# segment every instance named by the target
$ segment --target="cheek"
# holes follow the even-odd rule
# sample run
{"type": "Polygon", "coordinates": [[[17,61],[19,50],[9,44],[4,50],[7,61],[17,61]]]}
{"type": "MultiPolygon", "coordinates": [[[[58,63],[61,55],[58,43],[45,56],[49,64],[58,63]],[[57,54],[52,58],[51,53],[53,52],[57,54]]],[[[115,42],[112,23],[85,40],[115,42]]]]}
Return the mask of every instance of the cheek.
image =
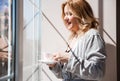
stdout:
{"type": "Polygon", "coordinates": [[[79,24],[78,23],[77,19],[74,17],[71,18],[71,23],[75,25],[79,24]]]}

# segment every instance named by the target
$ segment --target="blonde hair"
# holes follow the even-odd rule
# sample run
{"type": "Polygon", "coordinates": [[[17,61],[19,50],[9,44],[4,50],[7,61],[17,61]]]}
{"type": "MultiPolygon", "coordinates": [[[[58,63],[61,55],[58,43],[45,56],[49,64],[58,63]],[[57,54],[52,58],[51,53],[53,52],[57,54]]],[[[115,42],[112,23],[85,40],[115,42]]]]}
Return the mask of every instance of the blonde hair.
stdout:
{"type": "Polygon", "coordinates": [[[99,24],[99,23],[96,18],[95,18],[91,7],[87,1],[85,0],[67,0],[66,2],[62,4],[62,18],[65,24],[66,24],[64,20],[65,13],[64,12],[64,8],[67,4],[69,6],[72,11],[74,16],[76,17],[83,27],[83,31],[89,28],[87,27],[92,28],[98,29],[97,28],[99,24]]]}

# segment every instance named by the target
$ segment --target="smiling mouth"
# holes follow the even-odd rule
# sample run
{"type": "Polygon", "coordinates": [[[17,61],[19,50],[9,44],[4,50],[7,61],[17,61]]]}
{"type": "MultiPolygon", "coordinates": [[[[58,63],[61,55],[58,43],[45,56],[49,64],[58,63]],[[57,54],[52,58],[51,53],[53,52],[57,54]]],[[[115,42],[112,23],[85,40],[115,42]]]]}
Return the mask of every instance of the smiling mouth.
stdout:
{"type": "Polygon", "coordinates": [[[70,30],[72,28],[71,23],[72,22],[66,22],[67,28],[68,29],[70,30]]]}
{"type": "Polygon", "coordinates": [[[67,25],[70,25],[71,23],[72,22],[67,22],[67,25]]]}

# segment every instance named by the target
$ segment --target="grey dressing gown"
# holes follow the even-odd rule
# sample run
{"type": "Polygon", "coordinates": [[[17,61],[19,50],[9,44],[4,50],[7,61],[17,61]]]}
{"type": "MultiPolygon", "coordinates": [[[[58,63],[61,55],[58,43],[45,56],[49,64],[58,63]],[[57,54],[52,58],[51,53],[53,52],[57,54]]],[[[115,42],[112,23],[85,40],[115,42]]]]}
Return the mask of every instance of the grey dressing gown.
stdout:
{"type": "Polygon", "coordinates": [[[105,44],[98,31],[94,29],[91,29],[87,31],[84,35],[85,36],[80,37],[77,41],[72,49],[72,50],[77,57],[78,57],[79,61],[79,62],[77,61],[73,55],[71,55],[71,58],[67,61],[69,62],[63,65],[59,63],[53,68],[50,70],[59,78],[63,78],[64,80],[65,81],[98,81],[102,79],[104,75],[105,69],[105,61],[106,57],[105,48],[105,44]],[[74,80],[77,79],[79,80],[74,80]]]}

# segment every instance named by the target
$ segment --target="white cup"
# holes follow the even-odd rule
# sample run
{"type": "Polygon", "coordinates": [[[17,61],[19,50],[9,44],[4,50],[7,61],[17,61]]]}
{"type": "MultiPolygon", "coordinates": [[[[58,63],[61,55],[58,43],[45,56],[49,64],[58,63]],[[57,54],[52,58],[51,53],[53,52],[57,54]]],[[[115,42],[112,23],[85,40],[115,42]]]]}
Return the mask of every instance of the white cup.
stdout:
{"type": "Polygon", "coordinates": [[[52,60],[52,54],[50,53],[45,53],[44,51],[43,55],[43,59],[46,60],[52,60]]]}

